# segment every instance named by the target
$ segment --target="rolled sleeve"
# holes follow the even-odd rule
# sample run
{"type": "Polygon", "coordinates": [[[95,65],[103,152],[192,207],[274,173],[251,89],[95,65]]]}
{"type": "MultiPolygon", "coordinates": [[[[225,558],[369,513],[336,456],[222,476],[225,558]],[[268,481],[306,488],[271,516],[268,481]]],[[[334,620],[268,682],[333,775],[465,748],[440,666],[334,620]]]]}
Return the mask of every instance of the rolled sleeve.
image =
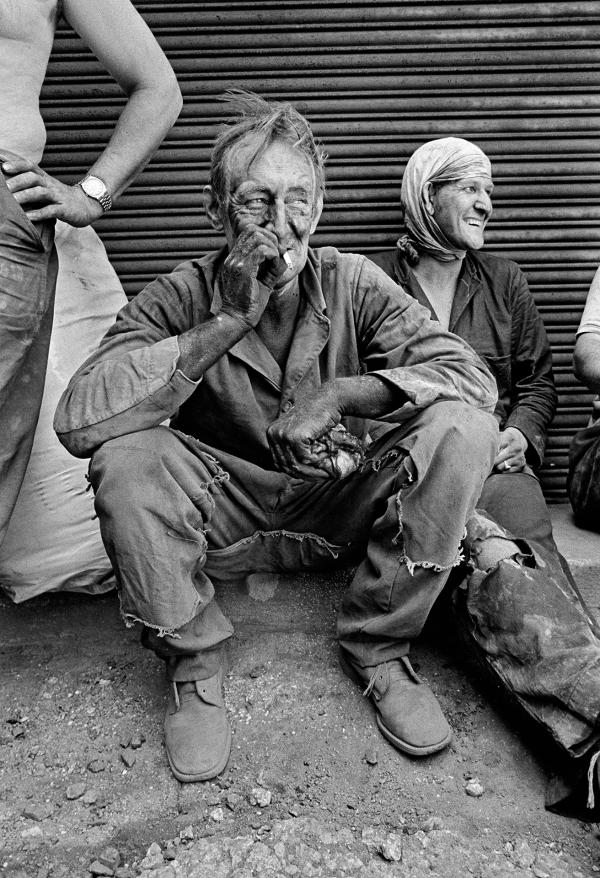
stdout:
{"type": "Polygon", "coordinates": [[[204,297],[200,274],[192,263],[184,263],[170,275],[156,279],[122,309],[97,349],[74,374],[60,400],[55,414],[54,427],[62,444],[75,456],[86,457],[105,441],[129,433],[157,426],[175,414],[180,407],[195,391],[197,383],[186,377],[177,367],[180,354],[178,336],[205,317],[208,306],[204,297]]]}
{"type": "Polygon", "coordinates": [[[439,401],[461,401],[492,414],[496,405],[497,395],[493,380],[482,360],[470,367],[461,362],[452,363],[447,358],[443,364],[437,363],[371,372],[395,387],[405,395],[407,402],[399,409],[387,417],[393,420],[412,416],[415,411],[439,401]]]}
{"type": "Polygon", "coordinates": [[[93,358],[81,367],[69,384],[60,401],[55,416],[54,427],[62,444],[75,456],[84,457],[90,455],[96,447],[111,438],[158,425],[173,414],[194,391],[198,383],[187,378],[177,367],[180,352],[177,337],[170,337],[149,346],[133,350],[114,358],[105,349],[105,357],[99,361],[93,358]]]}

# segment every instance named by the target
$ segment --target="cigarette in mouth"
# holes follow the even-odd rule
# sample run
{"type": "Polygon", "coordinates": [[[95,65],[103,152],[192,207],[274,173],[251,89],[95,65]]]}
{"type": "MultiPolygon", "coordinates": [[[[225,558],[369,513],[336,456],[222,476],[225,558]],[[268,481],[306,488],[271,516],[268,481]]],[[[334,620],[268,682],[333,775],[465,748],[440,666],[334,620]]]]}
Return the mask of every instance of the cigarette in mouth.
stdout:
{"type": "Polygon", "coordinates": [[[293,267],[291,258],[288,252],[286,250],[282,255],[282,257],[288,269],[292,269],[292,267],[293,267]]]}

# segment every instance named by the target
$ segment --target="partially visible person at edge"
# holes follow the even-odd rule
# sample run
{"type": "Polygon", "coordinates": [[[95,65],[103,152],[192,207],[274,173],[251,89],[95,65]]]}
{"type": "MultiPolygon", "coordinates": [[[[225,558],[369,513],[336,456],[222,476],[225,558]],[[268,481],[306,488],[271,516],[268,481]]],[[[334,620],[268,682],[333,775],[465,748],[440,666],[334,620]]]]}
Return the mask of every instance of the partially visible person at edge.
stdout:
{"type": "Polygon", "coordinates": [[[4,536],[23,480],[31,450],[42,397],[52,325],[57,259],[53,241],[56,219],[80,228],[99,219],[148,161],[175,120],[181,107],[181,96],[172,68],[144,21],[128,0],[19,0],[0,0],[0,436],[0,544],[4,536]],[[56,24],[62,13],[128,96],[108,144],[79,185],[68,185],[44,172],[39,166],[47,137],[39,109],[39,98],[52,46],[56,24]]]}
{"type": "Polygon", "coordinates": [[[469,643],[501,686],[560,746],[557,774],[547,790],[546,805],[552,809],[597,821],[600,809],[589,805],[598,793],[597,772],[588,786],[588,768],[595,765],[598,749],[597,715],[600,708],[600,645],[596,623],[582,601],[565,560],[560,556],[553,538],[550,517],[535,472],[542,462],[547,430],[555,411],[556,397],[547,335],[523,274],[513,261],[480,252],[492,210],[492,173],[489,159],[476,145],[459,138],[449,137],[423,144],[409,159],[402,181],[401,198],[406,229],[395,249],[375,255],[372,260],[419,302],[441,326],[464,339],[484,358],[496,379],[499,398],[495,413],[500,429],[497,451],[477,505],[483,517],[474,516],[466,526],[470,562],[466,581],[451,593],[458,623],[469,643]]]}
{"type": "Polygon", "coordinates": [[[122,311],[98,348],[74,375],[59,404],[54,424],[62,442],[76,456],[91,456],[90,475],[104,543],[115,570],[125,620],[143,623],[142,642],[165,661],[171,691],[165,722],[165,744],[170,767],[180,781],[203,781],[223,771],[230,755],[231,734],[222,694],[224,646],[234,630],[217,605],[212,579],[239,578],[253,571],[321,569],[353,562],[359,564],[337,617],[342,667],[372,697],[380,730],[398,749],[419,756],[447,747],[452,734],[433,692],[413,671],[407,652],[458,560],[464,529],[494,459],[497,438],[495,382],[480,358],[461,340],[443,330],[427,311],[363,256],[308,246],[321,214],[324,191],[324,156],[307,122],[290,104],[270,104],[254,94],[229,95],[238,113],[215,143],[204,204],[212,226],[226,235],[224,249],[187,262],[151,283],[122,311]],[[395,424],[383,440],[364,446],[370,419],[386,416],[395,424]]]}
{"type": "Polygon", "coordinates": [[[597,395],[593,402],[590,420],[587,426],[576,434],[571,445],[569,457],[568,492],[576,521],[580,526],[600,532],[600,267],[594,277],[589,291],[577,334],[574,357],[575,373],[578,379],[597,395]]]}

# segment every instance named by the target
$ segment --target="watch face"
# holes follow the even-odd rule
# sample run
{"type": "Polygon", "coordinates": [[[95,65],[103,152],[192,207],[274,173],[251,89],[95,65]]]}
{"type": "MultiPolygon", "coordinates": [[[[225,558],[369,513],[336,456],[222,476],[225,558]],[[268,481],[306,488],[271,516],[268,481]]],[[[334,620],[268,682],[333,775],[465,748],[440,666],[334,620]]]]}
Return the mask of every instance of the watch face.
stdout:
{"type": "Polygon", "coordinates": [[[98,199],[106,193],[106,188],[102,181],[94,177],[90,177],[85,180],[81,184],[84,191],[90,197],[98,199]]]}

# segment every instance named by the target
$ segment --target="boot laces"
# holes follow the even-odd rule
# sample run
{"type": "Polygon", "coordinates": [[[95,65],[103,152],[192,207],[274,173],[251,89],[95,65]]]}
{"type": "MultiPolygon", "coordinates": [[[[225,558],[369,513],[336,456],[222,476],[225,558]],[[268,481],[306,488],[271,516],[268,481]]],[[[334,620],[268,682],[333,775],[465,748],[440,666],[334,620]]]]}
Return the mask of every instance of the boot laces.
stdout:
{"type": "Polygon", "coordinates": [[[363,696],[369,697],[373,692],[374,687],[380,670],[376,669],[372,675],[366,687],[363,692],[363,696]]]}
{"type": "MultiPolygon", "coordinates": [[[[373,694],[374,690],[379,678],[382,684],[386,682],[384,675],[384,667],[387,674],[387,684],[389,687],[390,677],[390,670],[388,667],[388,662],[384,662],[375,668],[363,693],[363,695],[367,697],[373,694]]],[[[396,660],[402,665],[405,672],[414,683],[420,684],[421,680],[412,666],[409,659],[405,656],[401,656],[396,660]]],[[[382,689],[380,695],[385,694],[385,690],[382,689]]],[[[377,691],[374,696],[377,697],[377,691]]]]}
{"type": "Polygon", "coordinates": [[[173,681],[172,686],[173,684],[173,688],[174,698],[175,702],[177,711],[179,711],[181,706],[178,689],[177,682],[173,681]]]}
{"type": "Polygon", "coordinates": [[[600,751],[596,751],[591,758],[589,763],[587,775],[588,783],[588,790],[587,807],[592,810],[595,806],[594,780],[596,763],[600,757],[600,751]]]}

